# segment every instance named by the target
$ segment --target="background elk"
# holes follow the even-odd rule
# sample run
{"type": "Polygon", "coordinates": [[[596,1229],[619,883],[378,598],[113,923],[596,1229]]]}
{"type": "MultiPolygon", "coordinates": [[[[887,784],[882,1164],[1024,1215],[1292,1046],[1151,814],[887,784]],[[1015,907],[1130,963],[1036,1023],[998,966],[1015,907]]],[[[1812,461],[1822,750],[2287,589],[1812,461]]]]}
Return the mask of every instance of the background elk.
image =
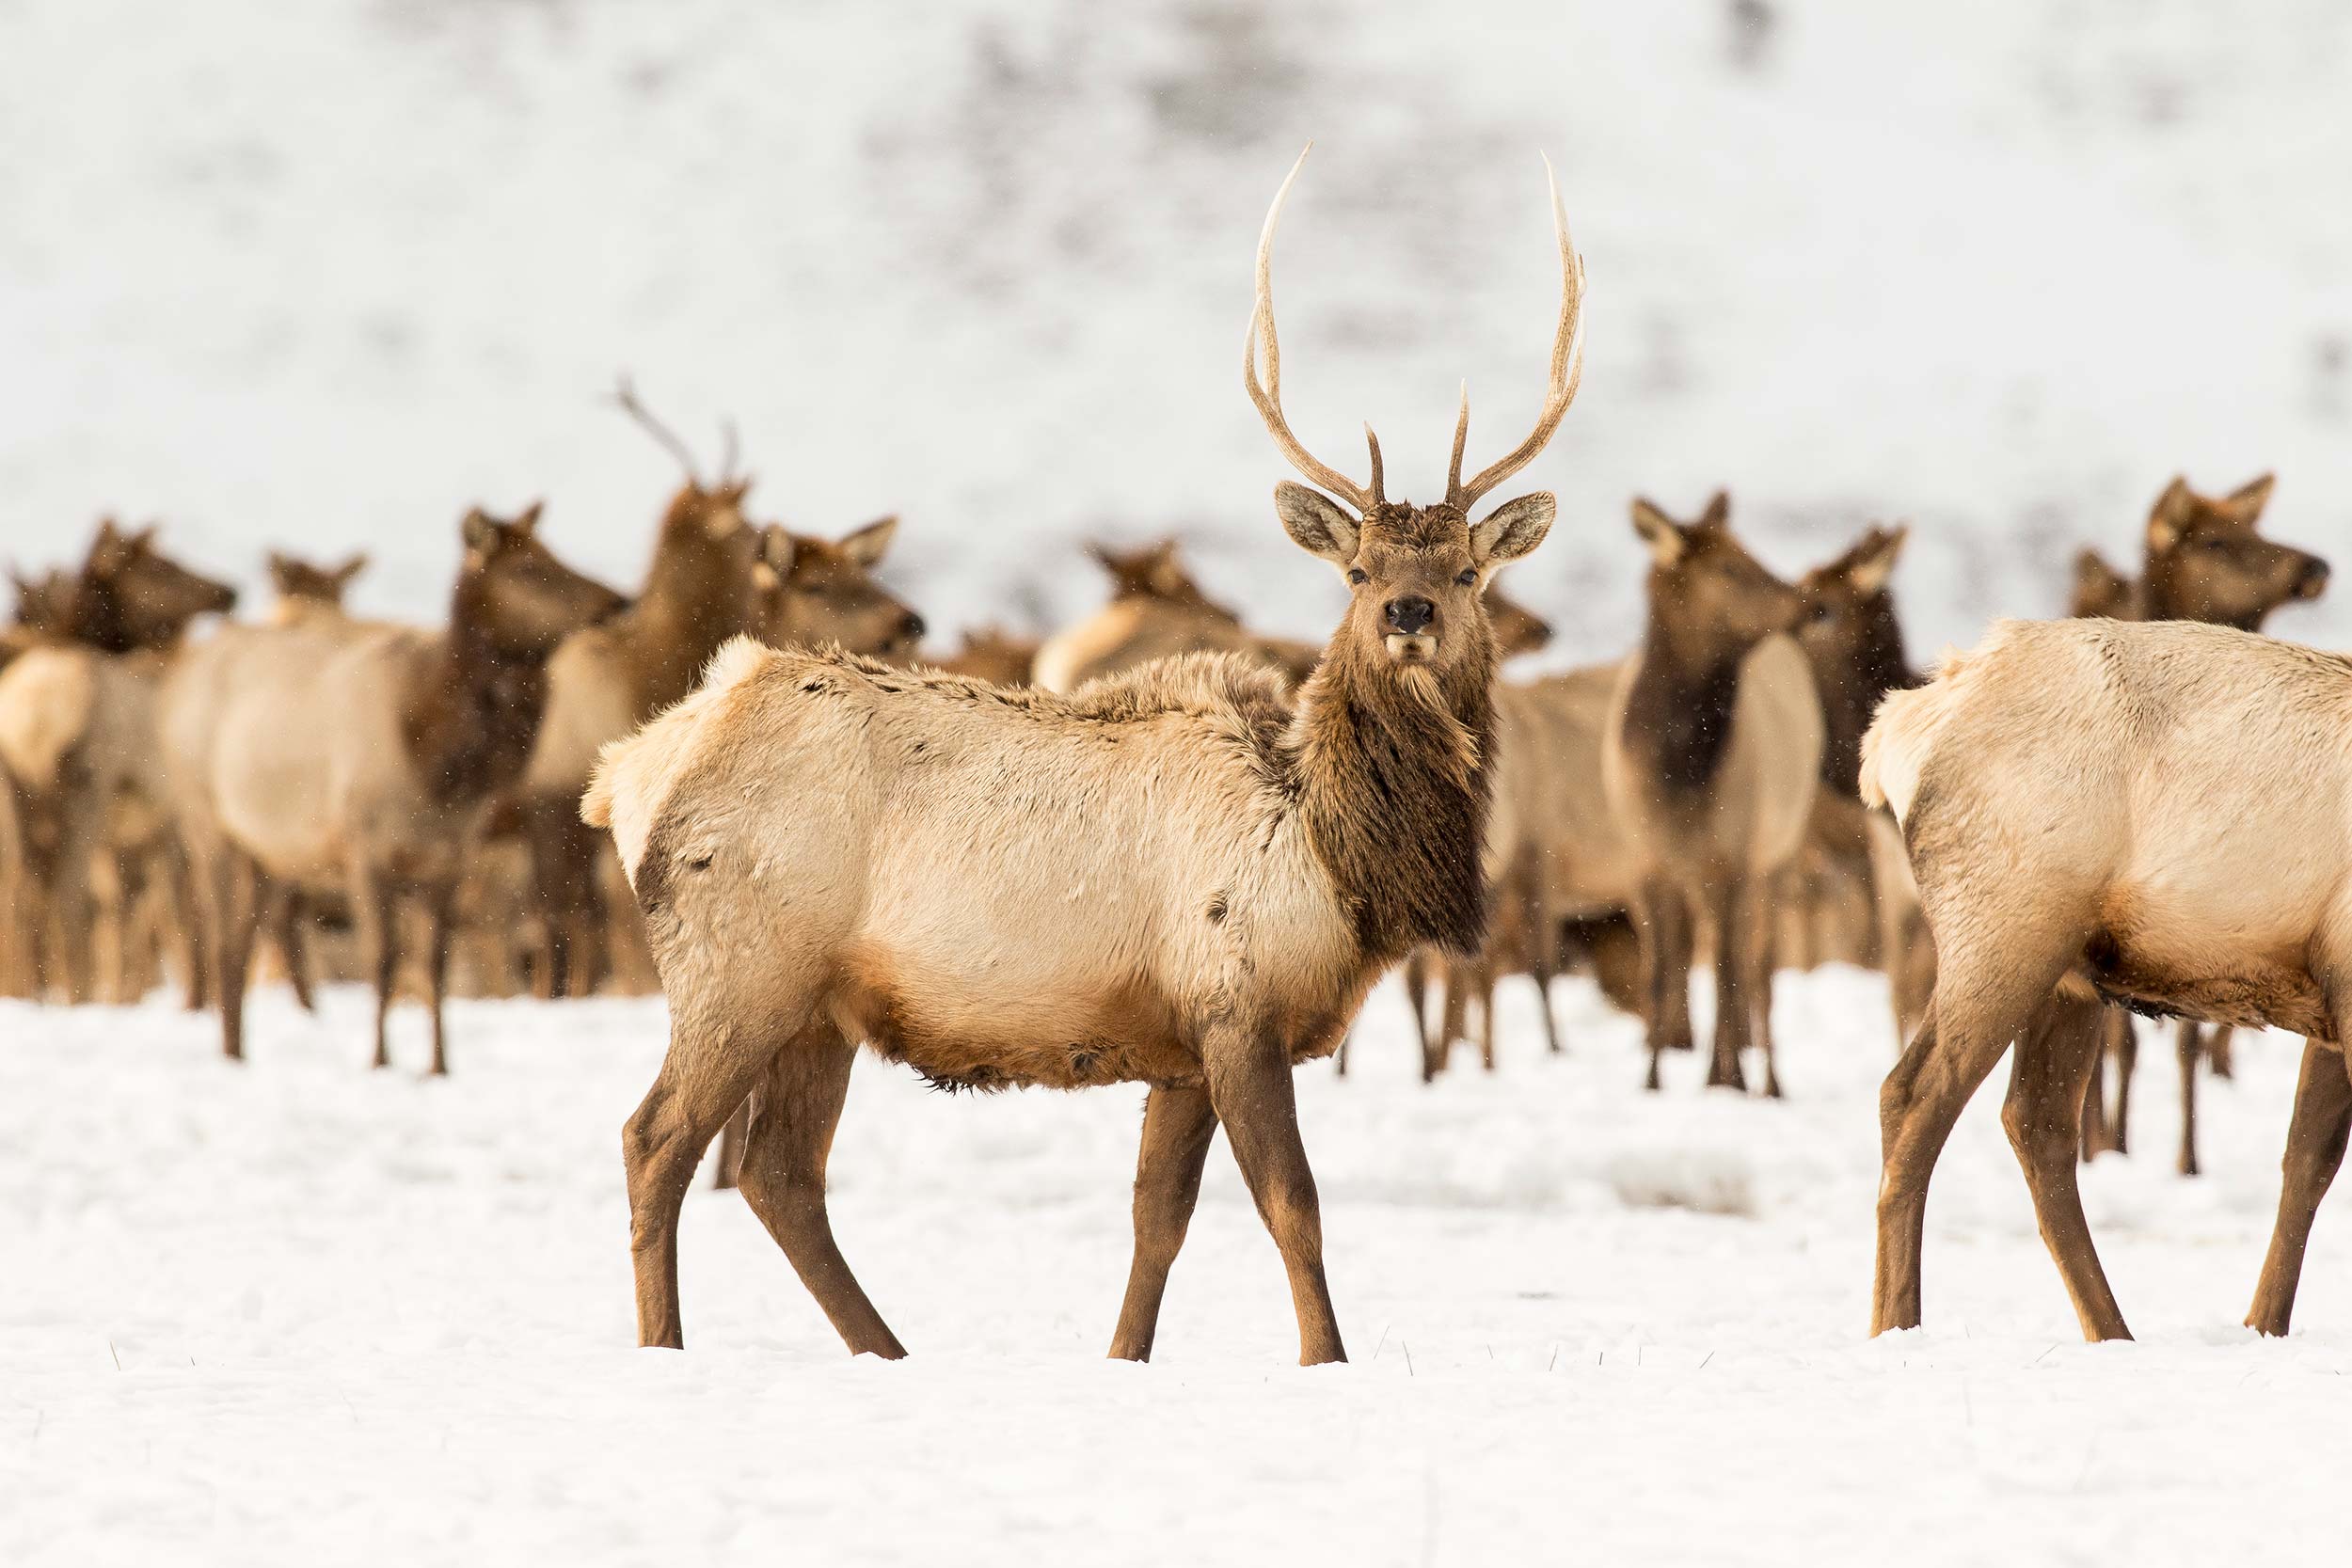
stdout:
{"type": "Polygon", "coordinates": [[[199,576],[154,548],[154,527],[127,531],[103,521],[82,567],[69,581],[52,577],[27,596],[40,620],[29,648],[0,671],[0,772],[5,772],[17,840],[13,893],[7,912],[26,985],[37,995],[60,979],[71,1001],[130,1000],[151,979],[154,931],[140,925],[147,891],[160,881],[183,888],[183,866],[167,829],[155,739],[155,696],[171,650],[197,616],[228,611],[236,595],[229,586],[199,576]]]}
{"type": "Polygon", "coordinates": [[[459,530],[464,551],[446,629],[437,632],[313,615],[283,626],[232,627],[191,653],[174,673],[164,697],[163,735],[183,834],[200,870],[216,960],[225,1054],[243,1056],[243,1005],[252,936],[276,886],[338,891],[350,902],[376,983],[373,1064],[388,1065],[387,1022],[400,962],[402,901],[413,898],[426,913],[433,1073],[448,1071],[443,1009],[452,898],[491,801],[521,776],[546,708],[548,660],[569,634],[618,613],[624,599],[561,563],[536,536],[538,504],[510,522],[470,511],[459,530]]]}
{"type": "Polygon", "coordinates": [[[1697,523],[1681,526],[1645,499],[1633,502],[1634,528],[1652,552],[1644,641],[1621,675],[1603,756],[1603,780],[1614,818],[1644,869],[1633,914],[1643,942],[1650,1058],[1647,1087],[1659,1088],[1661,1053],[1690,1047],[1689,974],[1696,929],[1702,922],[1715,943],[1716,1009],[1708,1085],[1745,1088],[1740,1051],[1756,1042],[1765,1052],[1764,1093],[1779,1096],[1770,1017],[1778,880],[1799,849],[1811,816],[1823,744],[1823,721],[1811,670],[1789,634],[1806,610],[1804,595],[1756,562],[1728,530],[1728,497],[1718,492],[1697,523]]]}
{"type": "Polygon", "coordinates": [[[1279,676],[1228,657],[1162,661],[1061,698],[848,658],[731,646],[696,694],[608,753],[583,810],[611,828],[651,931],[673,1021],[668,1058],[624,1132],[642,1341],[680,1345],[675,1236],[681,1198],[705,1147],[739,1102],[755,1094],[742,1190],[853,1353],[903,1354],[834,1246],[824,1207],[824,1163],[859,1039],[951,1087],[1150,1083],[1135,1198],[1136,1251],[1112,1354],[1146,1358],[1213,1132],[1220,1123],[1289,1274],[1305,1363],[1344,1358],[1323,1270],[1318,1201],[1295,1116],[1293,1063],[1331,1052],[1375,977],[1418,944],[1474,950],[1485,924],[1484,841],[1494,657],[1480,597],[1487,576],[1542,541],[1556,508],[1548,493],[1518,498],[1472,524],[1471,507],[1541,451],[1570,404],[1581,369],[1581,272],[1552,190],[1564,293],[1546,401],[1533,432],[1495,465],[1463,482],[1464,404],[1444,502],[1421,507],[1385,498],[1377,441],[1365,484],[1313,459],[1285,422],[1271,295],[1271,244],[1296,166],[1270,209],[1258,251],[1245,385],[1281,452],[1322,491],[1284,483],[1276,509],[1292,539],[1344,573],[1351,607],[1295,704],[1279,676]]]}
{"type": "Polygon", "coordinates": [[[368,553],[358,551],[329,567],[272,549],[266,557],[266,571],[278,598],[272,610],[272,621],[282,623],[317,610],[340,610],[348,586],[368,564],[368,553]]]}
{"type": "Polygon", "coordinates": [[[1032,678],[1046,689],[1066,694],[1089,680],[1136,668],[1152,659],[1191,652],[1232,651],[1246,653],[1303,681],[1321,651],[1313,645],[1256,636],[1246,629],[1235,612],[1208,597],[1181,564],[1173,539],[1125,551],[1097,543],[1088,551],[1112,578],[1113,598],[1103,610],[1046,640],[1039,650],[1032,678]]]}
{"type": "MultiPolygon", "coordinates": [[[[2141,578],[2133,582],[2088,549],[2077,559],[2070,613],[2129,620],[2190,620],[2258,631],[2273,611],[2289,603],[2315,599],[2325,591],[2329,567],[2315,555],[2265,539],[2255,531],[2275,486],[2275,476],[2264,475],[2220,499],[2201,496],[2177,476],[2157,499],[2148,519],[2141,578]]],[[[2086,1111],[2085,1152],[2127,1151],[2132,1084],[2136,1075],[2137,1037],[2129,1015],[2112,1010],[2104,1021],[2106,1058],[2115,1062],[2115,1094],[2110,1111],[2099,1072],[2093,1074],[2093,1102],[2086,1111]]],[[[2197,1175],[2197,1077],[2200,1061],[2210,1061],[2217,1076],[2230,1076],[2231,1032],[2225,1024],[2204,1029],[2185,1019],[2176,1026],[2176,1053],[2183,1108],[2182,1137],[2175,1165],[2182,1175],[2197,1175]]]]}
{"type": "Polygon", "coordinates": [[[927,663],[940,671],[1004,686],[1022,686],[1029,683],[1042,640],[1021,636],[993,625],[964,630],[960,646],[952,653],[927,663]]]}
{"type": "Polygon", "coordinates": [[[2025,1172],[2042,1230],[2089,1338],[2130,1337],[2095,1253],[2075,1186],[2078,1117],[2099,1041],[2097,1002],[2236,1025],[2289,1027],[2309,1037],[2272,1247],[2248,1323],[2268,1334],[2286,1331],[2310,1219],[2343,1154],[2352,1087],[2340,1056],[2352,1011],[2352,660],[2212,626],[2092,621],[1999,623],[1973,653],[1952,657],[1927,688],[1889,697],[1866,742],[1862,789],[1899,820],[1938,946],[1939,975],[1929,1017],[1885,1081],[1881,1101],[1883,1150],[1872,1332],[1918,1324],[1924,1208],[1933,1166],[1960,1109],[2014,1038],[2017,1055],[2003,1120],[2025,1172]]]}

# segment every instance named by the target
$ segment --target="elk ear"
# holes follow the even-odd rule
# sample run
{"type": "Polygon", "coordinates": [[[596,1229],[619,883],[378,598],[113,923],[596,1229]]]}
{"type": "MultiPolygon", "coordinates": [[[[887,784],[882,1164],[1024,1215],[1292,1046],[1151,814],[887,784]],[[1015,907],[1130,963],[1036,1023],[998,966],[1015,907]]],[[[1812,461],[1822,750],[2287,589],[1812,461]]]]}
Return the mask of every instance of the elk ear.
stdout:
{"type": "Polygon", "coordinates": [[[850,532],[840,541],[841,549],[855,564],[869,570],[880,564],[892,544],[899,519],[896,514],[881,517],[850,532]]]}
{"type": "Polygon", "coordinates": [[[787,530],[779,524],[771,524],[762,531],[759,542],[758,561],[780,580],[789,574],[797,552],[796,543],[787,530]]]}
{"type": "Polygon", "coordinates": [[[1277,514],[1292,540],[1301,547],[1344,570],[1355,558],[1359,544],[1359,524],[1338,504],[1316,489],[1286,480],[1277,484],[1275,495],[1277,514]]]}
{"type": "Polygon", "coordinates": [[[1644,499],[1636,498],[1631,504],[1631,514],[1634,530],[1650,550],[1656,564],[1661,567],[1671,567],[1678,562],[1687,549],[1687,540],[1683,529],[1655,505],[1644,499]]]}
{"type": "Polygon", "coordinates": [[[1470,530],[1470,547],[1473,563],[1484,570],[1515,560],[1532,552],[1545,539],[1556,517],[1556,497],[1550,492],[1534,492],[1503,503],[1470,530]]]}
{"type": "Polygon", "coordinates": [[[2257,523],[2266,506],[2275,486],[2275,474],[2265,474],[2233,492],[2220,506],[2243,526],[2250,528],[2257,523]]]}
{"type": "Polygon", "coordinates": [[[507,525],[512,531],[526,538],[532,536],[540,520],[545,503],[543,499],[533,500],[523,512],[507,525]]]}
{"type": "Polygon", "coordinates": [[[2175,546],[2193,517],[2197,501],[2185,478],[2177,476],[2159,497],[2152,510],[2147,526],[2146,545],[2150,553],[2162,553],[2175,546]]]}
{"type": "Polygon", "coordinates": [[[339,588],[346,586],[370,563],[369,552],[360,551],[355,553],[328,574],[339,588]]]}
{"type": "Polygon", "coordinates": [[[1730,503],[1727,491],[1719,489],[1709,499],[1696,526],[1702,528],[1720,530],[1727,528],[1730,503]]]}
{"type": "Polygon", "coordinates": [[[470,555],[485,558],[497,543],[498,529],[492,519],[478,507],[469,510],[461,524],[461,542],[470,555]]]}
{"type": "Polygon", "coordinates": [[[1907,538],[1909,525],[1899,524],[1889,530],[1875,530],[1858,553],[1850,574],[1850,579],[1857,593],[1864,595],[1876,594],[1885,587],[1907,538]]]}
{"type": "Polygon", "coordinates": [[[1163,597],[1178,597],[1191,585],[1189,578],[1176,559],[1176,545],[1172,539],[1162,543],[1150,551],[1147,579],[1153,592],[1163,597]]]}

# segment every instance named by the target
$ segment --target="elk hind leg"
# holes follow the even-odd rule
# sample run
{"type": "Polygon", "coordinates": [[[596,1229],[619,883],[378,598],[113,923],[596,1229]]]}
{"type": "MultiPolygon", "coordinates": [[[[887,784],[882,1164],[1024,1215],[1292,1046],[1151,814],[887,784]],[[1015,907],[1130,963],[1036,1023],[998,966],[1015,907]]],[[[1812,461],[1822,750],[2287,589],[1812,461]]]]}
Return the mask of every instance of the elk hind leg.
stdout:
{"type": "Polygon", "coordinates": [[[2181,1097],[2182,1117],[2181,1139],[2176,1168],[2181,1176],[2193,1177],[2200,1174],[2197,1148],[2198,1068],[2203,1053],[2201,1032],[2198,1020],[2183,1019],[2178,1022],[2175,1041],[2181,1097]]]}
{"type": "Polygon", "coordinates": [[[2054,996],[2038,1012],[2015,1051],[2010,1085],[2002,1114],[2003,1125],[2026,1178],[2042,1239],[2059,1271],[2088,1340],[2131,1338],[2097,1256],[2082,1208],[2077,1181],[2080,1110],[2085,1084],[2097,1063],[2103,1038],[2098,1005],[2054,996]]]}
{"type": "Polygon", "coordinates": [[[1144,1361],[1150,1358],[1168,1274],[1184,1242],[1198,1197],[1206,1155],[1216,1127],[1216,1117],[1205,1087],[1161,1085],[1149,1091],[1133,1195],[1134,1250],[1129,1278],[1109,1353],[1111,1358],[1144,1361]]]}
{"type": "Polygon", "coordinates": [[[826,1203],[825,1174],[832,1141],[846,1095],[856,1049],[830,1021],[814,1020],[771,1062],[755,1096],[740,1169],[740,1190],[852,1354],[870,1354],[896,1360],[907,1354],[853,1275],[834,1237],[826,1203]]]}
{"type": "Polygon", "coordinates": [[[1210,1037],[1204,1054],[1210,1098],[1259,1212],[1283,1259],[1299,1328],[1301,1366],[1346,1360],[1324,1271],[1318,1196],[1298,1128],[1290,1062],[1278,1040],[1225,1028],[1210,1037]]]}
{"type": "Polygon", "coordinates": [[[1920,1028],[1883,1085],[1881,1096],[1883,1170],[1878,1204],[1872,1333],[1918,1326],[1921,1315],[1921,1263],[1926,1197],[1935,1164],[1963,1108],[2038,1006],[2047,1000],[2070,956],[2062,940],[2019,933],[1997,951],[1976,952],[1983,937],[1942,955],[1937,986],[1920,1028]]]}
{"type": "Polygon", "coordinates": [[[2307,1039],[2283,1156],[2281,1190],[2274,1229],[2246,1324],[2263,1335],[2284,1336],[2288,1330],[2311,1230],[2319,1206],[2344,1161],[2352,1126],[2352,1055],[2307,1039]]]}
{"type": "MultiPolygon", "coordinates": [[[[682,1348],[676,1254],[678,1222],[684,1196],[704,1153],[730,1114],[742,1103],[770,1062],[768,1053],[723,1019],[682,1001],[673,1004],[671,1043],[661,1068],[646,1096],[623,1126],[623,1149],[631,1223],[631,1243],[641,1345],[682,1348]]],[[[788,1024],[795,1034],[808,1013],[804,1004],[788,1024]]]]}

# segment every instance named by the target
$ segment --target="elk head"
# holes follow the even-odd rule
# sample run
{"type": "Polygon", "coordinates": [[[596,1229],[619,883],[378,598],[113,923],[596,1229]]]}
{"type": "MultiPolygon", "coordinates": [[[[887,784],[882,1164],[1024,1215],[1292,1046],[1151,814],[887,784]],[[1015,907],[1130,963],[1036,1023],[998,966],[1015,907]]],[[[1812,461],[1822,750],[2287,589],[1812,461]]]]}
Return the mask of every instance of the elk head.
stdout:
{"type": "Polygon", "coordinates": [[[274,589],[281,600],[296,600],[339,607],[349,584],[370,561],[365,551],[356,553],[338,564],[326,567],[273,550],[266,556],[266,567],[274,589]]]}
{"type": "Polygon", "coordinates": [[[1769,571],[1747,551],[1728,528],[1728,494],[1718,491],[1695,523],[1678,524],[1652,502],[1638,498],[1630,504],[1634,530],[1652,553],[1648,590],[1652,626],[1685,662],[1704,669],[1735,660],[1768,635],[1795,631],[1810,607],[1804,594],[1769,571]]]}
{"type": "Polygon", "coordinates": [[[166,646],[177,639],[190,622],[204,613],[225,613],[235,605],[235,589],[193,572],[154,548],[154,525],[125,531],[111,517],[103,521],[80,574],[73,597],[73,636],[114,652],[166,646]]]}
{"type": "Polygon", "coordinates": [[[32,578],[12,570],[10,574],[17,598],[16,624],[36,631],[64,635],[70,631],[73,619],[79,581],[75,573],[60,568],[52,568],[32,578]]]}
{"type": "Polygon", "coordinates": [[[1101,543],[1089,544],[1088,552],[1112,578],[1114,599],[1146,598],[1209,610],[1226,619],[1237,620],[1231,610],[1209,600],[1178,559],[1178,545],[1174,539],[1165,539],[1144,546],[1123,549],[1101,543]]]}
{"type": "Polygon", "coordinates": [[[457,600],[471,610],[480,634],[497,656],[529,662],[543,659],[569,634],[609,619],[628,607],[623,595],[562,563],[535,535],[544,503],[534,502],[516,517],[504,521],[477,509],[469,512],[460,527],[464,554],[457,588],[457,600]]]}
{"type": "Polygon", "coordinates": [[[1550,624],[1502,594],[1498,585],[1490,585],[1486,592],[1485,606],[1496,656],[1499,661],[1539,651],[1549,644],[1554,633],[1550,624]]]}
{"type": "Polygon", "coordinates": [[[2316,599],[2325,589],[2329,568],[2319,557],[2262,538],[2254,530],[2275,485],[2274,476],[2265,475],[2222,499],[2210,499],[2192,492],[2184,479],[2176,477],[2158,499],[2149,517],[2142,581],[2150,617],[2204,621],[2254,631],[2270,611],[2290,601],[2316,599]]]}
{"type": "Polygon", "coordinates": [[[1534,429],[1516,448],[1466,483],[1461,476],[1469,417],[1467,389],[1462,393],[1445,500],[1422,506],[1385,497],[1381,448],[1368,425],[1369,482],[1359,484],[1312,456],[1291,432],[1280,405],[1280,358],[1271,293],[1271,250],[1281,209],[1308,154],[1303,151],[1269,210],[1257,251],[1255,302],[1245,345],[1245,387],[1279,451],[1318,489],[1286,481],[1276,487],[1276,510],[1293,542],[1338,567],[1349,586],[1351,606],[1330,646],[1356,669],[1386,669],[1409,676],[1490,678],[1495,652],[1483,595],[1494,572],[1539,546],[1557,514],[1554,495],[1540,491],[1511,499],[1474,522],[1470,515],[1481,499],[1533,460],[1547,445],[1575,396],[1582,369],[1581,263],[1571,245],[1557,186],[1546,164],[1564,289],[1547,393],[1534,429]],[[1260,382],[1258,344],[1263,337],[1264,380],[1260,382]]]}
{"type": "Polygon", "coordinates": [[[890,515],[831,541],[790,532],[778,523],[764,527],[755,571],[755,623],[766,641],[780,647],[839,645],[849,652],[893,661],[912,657],[926,629],[922,618],[881,586],[872,575],[892,544],[898,519],[890,515]]]}
{"type": "Polygon", "coordinates": [[[2095,549],[2085,548],[2075,557],[2068,612],[2072,618],[2143,619],[2137,597],[2137,584],[2106,562],[2095,549]]]}

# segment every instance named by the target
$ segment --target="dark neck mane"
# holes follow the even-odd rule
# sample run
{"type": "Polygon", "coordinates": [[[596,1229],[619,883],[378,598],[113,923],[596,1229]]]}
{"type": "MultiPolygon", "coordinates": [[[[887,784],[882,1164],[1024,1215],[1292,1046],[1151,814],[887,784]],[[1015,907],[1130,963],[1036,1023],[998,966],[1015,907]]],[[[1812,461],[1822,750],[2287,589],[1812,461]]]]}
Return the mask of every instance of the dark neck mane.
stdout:
{"type": "Polygon", "coordinates": [[[1886,693],[1917,686],[1919,677],[1909,665],[1899,626],[1887,594],[1877,594],[1862,618],[1863,630],[1852,658],[1825,689],[1826,736],[1820,772],[1823,783],[1848,796],[1857,797],[1861,740],[1886,693]]]}
{"type": "Polygon", "coordinates": [[[1625,721],[1626,739],[1661,784],[1676,792],[1693,793],[1704,790],[1718,769],[1731,734],[1743,648],[1710,648],[1698,657],[1679,648],[1653,609],[1647,624],[1639,669],[1629,691],[1625,721]]]}
{"type": "Polygon", "coordinates": [[[1429,675],[1428,697],[1417,696],[1405,682],[1424,677],[1371,661],[1343,630],[1299,693],[1298,714],[1284,743],[1300,815],[1311,847],[1332,875],[1365,961],[1384,968],[1419,945],[1435,944],[1470,955],[1484,946],[1487,903],[1484,857],[1493,764],[1492,657],[1480,626],[1481,647],[1448,677],[1429,675]]]}
{"type": "Polygon", "coordinates": [[[448,630],[418,650],[403,681],[402,720],[409,755],[435,803],[445,806],[463,805],[501,790],[521,777],[544,712],[547,687],[545,656],[501,652],[488,634],[477,584],[469,577],[458,583],[448,630]]]}

